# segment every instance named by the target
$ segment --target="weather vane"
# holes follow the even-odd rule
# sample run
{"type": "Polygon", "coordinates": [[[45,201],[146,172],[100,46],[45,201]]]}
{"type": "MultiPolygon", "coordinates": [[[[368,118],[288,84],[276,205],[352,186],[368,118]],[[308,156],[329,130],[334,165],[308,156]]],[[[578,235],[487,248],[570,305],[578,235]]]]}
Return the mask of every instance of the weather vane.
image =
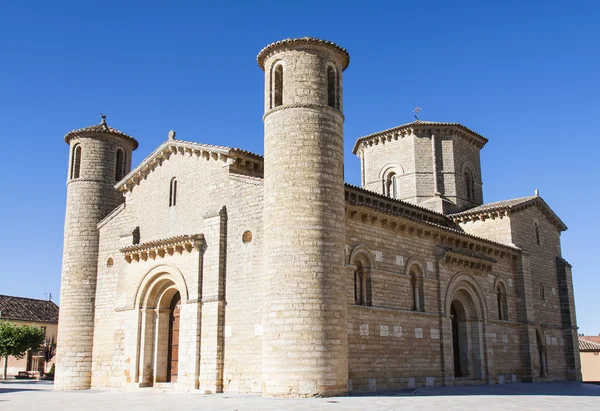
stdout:
{"type": "Polygon", "coordinates": [[[418,115],[421,110],[422,112],[422,108],[421,108],[417,106],[413,111],[415,119],[418,121],[419,121],[418,115]]]}
{"type": "Polygon", "coordinates": [[[105,116],[102,112],[101,115],[101,119],[102,117],[101,124],[102,125],[106,125],[106,114],[105,116]]]}

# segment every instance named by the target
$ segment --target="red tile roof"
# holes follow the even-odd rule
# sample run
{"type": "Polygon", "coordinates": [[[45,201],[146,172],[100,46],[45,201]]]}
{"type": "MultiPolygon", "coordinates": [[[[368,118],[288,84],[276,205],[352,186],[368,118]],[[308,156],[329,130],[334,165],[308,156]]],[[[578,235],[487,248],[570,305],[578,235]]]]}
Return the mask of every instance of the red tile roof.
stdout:
{"type": "Polygon", "coordinates": [[[59,307],[52,301],[32,299],[28,298],[0,295],[0,319],[37,322],[58,324],[59,307]]]}

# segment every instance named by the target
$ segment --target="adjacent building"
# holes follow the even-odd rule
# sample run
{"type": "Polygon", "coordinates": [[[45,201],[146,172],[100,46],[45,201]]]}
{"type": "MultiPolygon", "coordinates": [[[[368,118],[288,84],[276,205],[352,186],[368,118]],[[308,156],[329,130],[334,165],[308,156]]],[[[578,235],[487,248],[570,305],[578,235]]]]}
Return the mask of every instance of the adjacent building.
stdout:
{"type": "MultiPolygon", "coordinates": [[[[18,325],[29,325],[41,328],[50,342],[56,341],[58,324],[59,308],[54,302],[46,300],[42,300],[12,296],[0,295],[0,320],[8,321],[18,325]]],[[[27,372],[31,376],[38,376],[49,369],[54,362],[54,358],[47,364],[46,364],[43,350],[29,350],[21,360],[11,356],[8,359],[7,376],[15,376],[22,372],[27,372]]],[[[4,358],[0,358],[0,370],[4,370],[4,358]]]]}

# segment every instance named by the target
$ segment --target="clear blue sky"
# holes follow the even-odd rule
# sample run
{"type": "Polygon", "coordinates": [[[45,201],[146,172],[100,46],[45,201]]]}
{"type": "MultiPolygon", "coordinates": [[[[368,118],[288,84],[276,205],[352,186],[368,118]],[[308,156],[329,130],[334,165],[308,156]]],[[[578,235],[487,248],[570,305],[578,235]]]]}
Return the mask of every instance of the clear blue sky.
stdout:
{"type": "Polygon", "coordinates": [[[58,301],[61,268],[68,147],[62,138],[71,129],[98,124],[100,111],[108,115],[108,123],[138,138],[141,147],[134,153],[134,166],[166,139],[169,129],[175,129],[181,139],[238,147],[263,154],[263,75],[254,57],[265,44],[288,37],[312,36],[333,40],[349,50],[352,60],[344,75],[346,180],[359,185],[359,162],[350,152],[357,137],[411,121],[414,106],[421,106],[421,119],[462,123],[491,139],[482,154],[485,202],[532,195],[535,188],[570,228],[563,235],[563,256],[573,264],[576,300],[580,333],[600,334],[599,308],[600,286],[597,265],[600,134],[596,126],[600,110],[600,43],[600,3],[592,1],[474,1],[316,2],[260,1],[237,2],[73,1],[3,1],[0,10],[0,131],[4,154],[0,163],[2,202],[0,293],[40,298],[50,291],[58,301]]]}

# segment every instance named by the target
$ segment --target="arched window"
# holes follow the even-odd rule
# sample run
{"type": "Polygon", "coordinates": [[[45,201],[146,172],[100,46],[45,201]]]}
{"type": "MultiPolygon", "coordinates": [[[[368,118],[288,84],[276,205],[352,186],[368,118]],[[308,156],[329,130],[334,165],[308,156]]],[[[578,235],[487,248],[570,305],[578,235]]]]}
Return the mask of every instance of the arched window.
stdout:
{"type": "Polygon", "coordinates": [[[425,311],[424,306],[423,276],[420,267],[417,265],[413,265],[410,270],[411,293],[412,303],[412,311],[425,311]]]}
{"type": "Polygon", "coordinates": [[[398,198],[398,185],[397,176],[395,172],[390,172],[386,177],[386,192],[387,196],[396,199],[398,198]]]}
{"type": "Polygon", "coordinates": [[[539,225],[537,221],[535,222],[534,222],[536,238],[537,245],[540,245],[540,238],[539,225]]]}
{"type": "Polygon", "coordinates": [[[327,72],[328,96],[328,105],[335,108],[338,108],[338,96],[337,87],[338,89],[337,73],[334,67],[328,65],[327,72]]]}
{"type": "Polygon", "coordinates": [[[354,297],[356,305],[372,306],[371,291],[371,280],[369,271],[361,260],[356,263],[356,269],[354,273],[354,297]]]}
{"type": "Polygon", "coordinates": [[[272,108],[280,106],[283,104],[283,68],[282,64],[276,64],[273,69],[272,74],[272,108]]]}
{"type": "Polygon", "coordinates": [[[73,151],[72,156],[71,162],[72,160],[71,167],[71,179],[79,178],[80,176],[82,150],[81,146],[78,144],[74,147],[73,151]]]}
{"type": "Polygon", "coordinates": [[[170,187],[169,204],[169,208],[170,207],[176,206],[177,198],[177,181],[175,177],[171,179],[170,187]]]}
{"type": "Polygon", "coordinates": [[[467,169],[464,174],[464,179],[465,189],[467,197],[468,200],[473,201],[475,196],[474,189],[474,182],[472,172],[468,169],[467,169]]]}
{"type": "Polygon", "coordinates": [[[497,292],[498,315],[499,320],[508,320],[508,315],[507,298],[506,289],[503,283],[499,283],[496,290],[497,292]]]}
{"type": "Polygon", "coordinates": [[[119,181],[123,178],[124,174],[125,164],[124,158],[124,154],[123,149],[119,148],[116,153],[116,160],[115,177],[115,181],[119,181]]]}

